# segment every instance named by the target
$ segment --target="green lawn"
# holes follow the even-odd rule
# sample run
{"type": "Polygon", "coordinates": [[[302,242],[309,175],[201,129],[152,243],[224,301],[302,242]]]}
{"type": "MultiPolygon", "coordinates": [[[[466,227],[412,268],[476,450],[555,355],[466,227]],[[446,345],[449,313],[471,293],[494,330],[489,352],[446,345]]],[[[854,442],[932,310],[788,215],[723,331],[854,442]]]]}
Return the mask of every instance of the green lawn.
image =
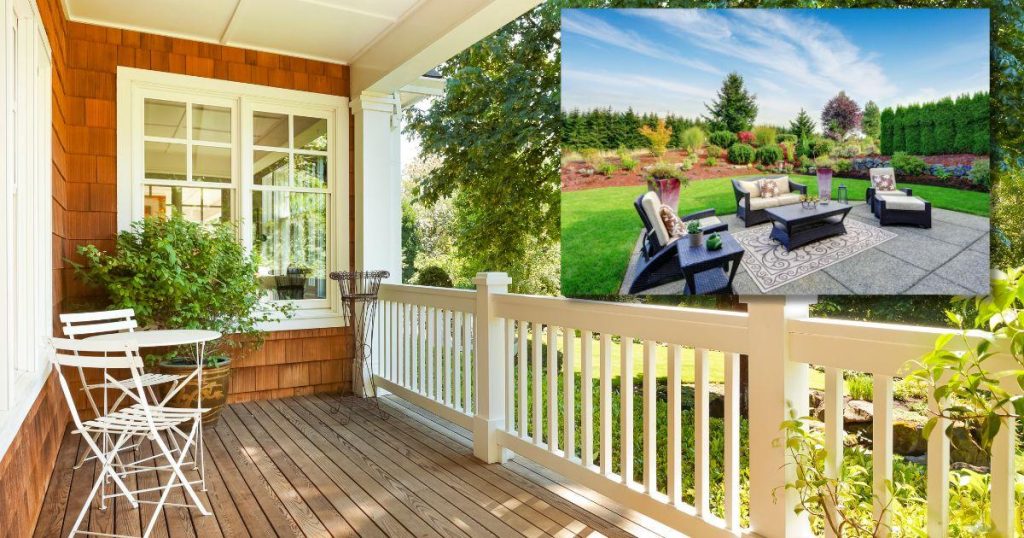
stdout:
{"type": "MultiPolygon", "coordinates": [[[[562,293],[567,296],[608,295],[617,294],[642,223],[632,205],[635,198],[647,189],[643,186],[630,187],[614,187],[568,192],[563,192],[561,198],[562,246],[562,293]]],[[[684,214],[713,207],[719,215],[735,214],[736,205],[729,178],[694,181],[680,193],[679,213],[684,214]]],[[[915,194],[930,201],[934,207],[988,217],[990,209],[990,195],[986,193],[923,185],[912,185],[915,194]]],[[[850,200],[863,200],[870,181],[857,179],[833,178],[833,191],[842,183],[847,185],[850,200]]],[[[816,177],[804,175],[790,175],[792,180],[808,186],[809,194],[817,194],[816,177]]]]}

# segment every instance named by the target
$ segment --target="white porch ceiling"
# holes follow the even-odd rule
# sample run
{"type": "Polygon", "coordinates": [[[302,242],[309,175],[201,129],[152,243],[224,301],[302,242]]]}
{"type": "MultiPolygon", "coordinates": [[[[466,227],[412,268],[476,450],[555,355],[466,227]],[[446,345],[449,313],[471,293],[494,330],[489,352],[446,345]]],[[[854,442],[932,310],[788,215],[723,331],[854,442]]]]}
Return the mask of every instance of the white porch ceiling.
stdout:
{"type": "MultiPolygon", "coordinates": [[[[354,62],[377,41],[391,31],[421,6],[430,0],[104,0],[63,0],[65,9],[70,20],[239,47],[346,64],[354,62]]],[[[457,5],[465,0],[445,0],[457,5]]]]}

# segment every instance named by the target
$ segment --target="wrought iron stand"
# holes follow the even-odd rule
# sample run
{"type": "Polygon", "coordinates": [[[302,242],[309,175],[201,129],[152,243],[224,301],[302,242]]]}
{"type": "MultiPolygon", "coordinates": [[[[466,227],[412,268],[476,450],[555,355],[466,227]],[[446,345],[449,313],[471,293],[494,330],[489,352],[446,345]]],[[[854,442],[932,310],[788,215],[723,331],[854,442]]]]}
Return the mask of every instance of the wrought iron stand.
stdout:
{"type": "MultiPolygon", "coordinates": [[[[389,271],[355,271],[333,272],[329,275],[331,279],[338,281],[345,323],[351,327],[355,343],[354,350],[355,370],[368,380],[376,409],[381,418],[386,420],[389,416],[380,408],[372,365],[373,334],[379,288],[382,280],[390,276],[389,271]]],[[[342,405],[338,405],[331,411],[337,413],[342,405]]]]}

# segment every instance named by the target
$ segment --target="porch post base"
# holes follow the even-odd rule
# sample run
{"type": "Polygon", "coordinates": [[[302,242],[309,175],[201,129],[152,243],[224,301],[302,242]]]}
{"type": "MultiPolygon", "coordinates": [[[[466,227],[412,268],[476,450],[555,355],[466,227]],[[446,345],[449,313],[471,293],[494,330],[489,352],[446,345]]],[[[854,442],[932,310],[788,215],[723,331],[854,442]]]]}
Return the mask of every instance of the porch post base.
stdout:
{"type": "Polygon", "coordinates": [[[478,416],[473,418],[473,452],[475,457],[486,463],[505,463],[510,459],[511,453],[508,449],[502,448],[497,442],[497,432],[504,427],[504,419],[494,419],[488,420],[478,416]]]}

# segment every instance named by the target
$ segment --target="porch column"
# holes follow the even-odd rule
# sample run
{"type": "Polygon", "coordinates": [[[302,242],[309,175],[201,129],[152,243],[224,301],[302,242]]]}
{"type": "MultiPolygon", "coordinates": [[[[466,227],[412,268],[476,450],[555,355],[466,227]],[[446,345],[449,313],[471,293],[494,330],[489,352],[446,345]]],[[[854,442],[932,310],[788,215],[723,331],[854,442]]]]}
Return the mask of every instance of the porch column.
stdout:
{"type": "MultiPolygon", "coordinates": [[[[396,96],[376,93],[363,93],[352,101],[350,105],[354,118],[354,266],[356,270],[386,270],[391,273],[386,282],[401,283],[401,186],[400,163],[400,104],[396,96]]],[[[369,396],[368,379],[363,372],[355,371],[353,377],[353,390],[356,395],[369,396]]],[[[377,357],[371,357],[372,364],[378,364],[377,357]]],[[[379,351],[374,345],[374,355],[379,351]]]]}
{"type": "Polygon", "coordinates": [[[493,297],[497,294],[506,294],[511,280],[506,273],[492,272],[480,272],[474,279],[476,291],[475,328],[476,332],[475,371],[477,391],[475,415],[473,421],[473,455],[487,463],[503,463],[509,459],[511,453],[497,444],[496,432],[505,426],[505,359],[504,322],[494,315],[493,297]]]}
{"type": "Polygon", "coordinates": [[[749,316],[749,404],[750,480],[750,529],[767,538],[785,538],[809,535],[807,518],[796,515],[793,510],[798,500],[794,492],[782,490],[785,484],[794,480],[795,472],[782,444],[777,445],[772,441],[782,438],[781,423],[788,418],[788,401],[799,416],[807,416],[809,409],[809,396],[808,365],[789,361],[789,320],[809,317],[809,306],[817,301],[815,297],[760,296],[756,297],[741,297],[740,301],[746,303],[749,316]],[[773,491],[777,494],[778,502],[773,498],[773,491]]]}

